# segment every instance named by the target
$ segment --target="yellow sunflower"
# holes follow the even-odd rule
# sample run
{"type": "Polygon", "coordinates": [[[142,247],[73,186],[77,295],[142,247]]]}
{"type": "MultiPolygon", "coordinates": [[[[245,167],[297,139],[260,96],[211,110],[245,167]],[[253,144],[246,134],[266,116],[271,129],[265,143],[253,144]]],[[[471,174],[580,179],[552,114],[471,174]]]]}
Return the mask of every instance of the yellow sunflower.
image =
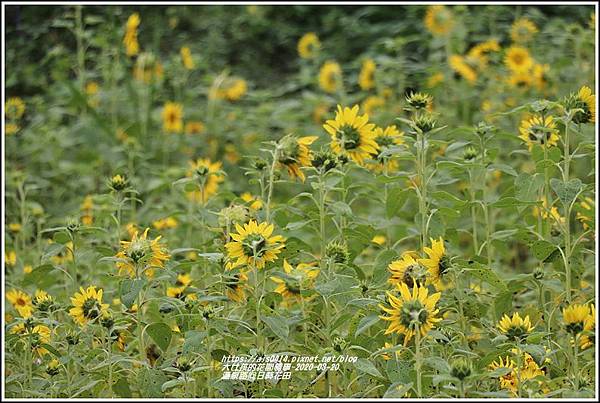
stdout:
{"type": "Polygon", "coordinates": [[[358,80],[359,85],[362,90],[369,90],[375,86],[375,79],[374,77],[376,69],[376,63],[371,59],[367,59],[363,61],[358,80]]]}
{"type": "Polygon", "coordinates": [[[254,196],[250,193],[248,192],[244,192],[246,193],[241,194],[240,198],[245,202],[248,203],[251,210],[259,210],[263,207],[263,203],[261,199],[259,198],[254,196]]]}
{"type": "MultiPolygon", "coordinates": [[[[515,397],[518,393],[519,383],[523,383],[538,376],[543,376],[544,372],[536,362],[531,355],[527,353],[523,353],[522,358],[522,364],[520,368],[508,354],[505,358],[499,357],[497,361],[493,361],[488,367],[491,371],[501,368],[506,368],[510,370],[508,373],[499,377],[499,383],[501,388],[510,391],[515,397]]],[[[513,353],[518,354],[519,350],[513,349],[513,353]]]]}
{"type": "Polygon", "coordinates": [[[444,81],[444,74],[440,72],[430,75],[426,82],[426,87],[429,88],[433,88],[437,86],[444,81]]]}
{"type": "Polygon", "coordinates": [[[23,115],[25,111],[25,104],[20,97],[9,97],[5,103],[5,118],[12,120],[16,120],[20,119],[23,115]]]}
{"type": "Polygon", "coordinates": [[[191,70],[195,68],[195,64],[194,61],[192,57],[191,50],[186,46],[187,47],[182,47],[180,51],[183,66],[188,70],[191,70]]]}
{"type": "Polygon", "coordinates": [[[547,219],[551,217],[555,223],[565,223],[565,217],[562,217],[559,212],[557,206],[552,206],[549,210],[547,201],[544,196],[542,199],[542,205],[540,209],[537,205],[533,207],[533,216],[536,217],[540,214],[543,219],[547,219]]]}
{"type": "Polygon", "coordinates": [[[147,228],[141,236],[138,236],[139,232],[136,230],[133,234],[131,241],[120,241],[121,249],[115,256],[123,260],[116,263],[120,276],[124,272],[131,277],[138,277],[143,273],[148,277],[152,277],[154,272],[154,268],[163,268],[165,263],[170,257],[163,244],[160,241],[161,235],[152,240],[147,239],[149,228],[147,228]]]}
{"type": "Polygon", "coordinates": [[[547,86],[549,81],[548,74],[550,70],[550,66],[547,64],[534,64],[532,72],[532,76],[533,84],[538,91],[542,91],[547,86]]]}
{"type": "Polygon", "coordinates": [[[379,147],[375,139],[374,124],[368,122],[368,114],[358,115],[359,106],[355,105],[352,109],[338,105],[337,108],[335,119],[331,120],[327,120],[323,127],[330,135],[332,140],[330,144],[331,149],[338,155],[347,155],[358,164],[363,164],[365,159],[370,158],[371,154],[378,154],[379,147]]]}
{"type": "Polygon", "coordinates": [[[340,65],[336,62],[332,61],[326,61],[319,71],[319,86],[326,92],[330,93],[334,93],[341,87],[342,81],[342,73],[340,65]]]}
{"type": "Polygon", "coordinates": [[[13,334],[17,334],[25,337],[23,338],[28,339],[31,344],[31,348],[33,352],[40,356],[44,355],[49,352],[41,344],[47,344],[50,342],[52,331],[51,333],[51,329],[44,325],[37,325],[31,328],[23,323],[19,323],[11,328],[10,333],[13,334]]]}
{"type": "Polygon", "coordinates": [[[310,136],[298,138],[292,135],[288,135],[281,139],[279,143],[279,147],[278,162],[286,167],[291,178],[298,177],[303,183],[305,180],[305,176],[300,168],[303,167],[311,166],[311,153],[309,146],[319,138],[316,136],[310,136]]]}
{"type": "Polygon", "coordinates": [[[448,8],[443,5],[432,5],[427,7],[427,9],[424,20],[425,26],[433,35],[438,36],[448,35],[454,26],[454,19],[452,13],[449,8],[448,8]]]}
{"type": "Polygon", "coordinates": [[[478,75],[476,71],[468,64],[463,56],[459,55],[451,55],[448,60],[450,68],[463,78],[470,84],[474,84],[477,80],[478,75]]]}
{"type": "Polygon", "coordinates": [[[595,123],[596,112],[595,97],[590,88],[584,85],[576,94],[571,94],[567,99],[565,103],[567,110],[580,109],[582,111],[577,111],[573,116],[573,123],[595,123]]]}
{"type": "Polygon", "coordinates": [[[183,123],[182,119],[183,113],[183,107],[181,104],[172,102],[166,102],[163,108],[162,114],[163,124],[163,130],[168,133],[178,133],[182,132],[183,128],[183,123]]]}
{"type": "Polygon", "coordinates": [[[564,308],[562,312],[563,314],[563,321],[565,325],[566,330],[574,335],[580,333],[584,328],[585,322],[588,318],[590,310],[587,305],[577,304],[573,304],[564,308]]]}
{"type": "Polygon", "coordinates": [[[171,217],[168,217],[153,221],[152,225],[155,229],[159,230],[176,228],[178,226],[178,222],[175,218],[171,217]]]}
{"type": "Polygon", "coordinates": [[[534,328],[531,323],[529,316],[527,315],[523,318],[521,318],[520,314],[517,312],[510,317],[508,315],[504,314],[500,321],[498,322],[497,326],[500,331],[510,339],[519,339],[532,332],[534,328]]]}
{"type": "Polygon", "coordinates": [[[245,291],[248,287],[247,285],[248,277],[244,271],[240,271],[237,273],[235,273],[227,277],[225,284],[227,286],[226,293],[227,297],[231,300],[235,302],[240,303],[246,300],[246,295],[245,291]]]}
{"type": "Polygon", "coordinates": [[[529,18],[523,17],[518,19],[513,23],[511,27],[510,34],[512,40],[517,43],[526,42],[532,39],[532,38],[538,31],[537,27],[529,18]]]}
{"type": "Polygon", "coordinates": [[[139,44],[137,38],[138,35],[137,30],[140,24],[140,18],[138,13],[133,13],[135,14],[130,15],[127,21],[126,26],[125,35],[123,40],[126,50],[127,56],[136,56],[139,52],[139,44]]]}
{"type": "MultiPolygon", "coordinates": [[[[390,353],[383,353],[382,356],[383,359],[387,361],[392,359],[392,355],[391,357],[390,353]]],[[[384,349],[390,349],[394,347],[396,347],[391,343],[385,342],[384,345],[384,349]]],[[[396,359],[399,359],[401,357],[401,353],[400,351],[396,351],[395,353],[396,359]]]]}
{"type": "Polygon", "coordinates": [[[224,98],[230,101],[237,101],[245,95],[247,91],[247,84],[245,80],[240,78],[234,78],[228,81],[227,81],[225,86],[222,91],[223,91],[224,98]]]}
{"type": "Polygon", "coordinates": [[[297,47],[298,52],[301,58],[306,59],[310,59],[314,58],[317,54],[320,48],[321,44],[317,36],[314,32],[309,32],[302,36],[298,42],[297,47]]]}
{"type": "Polygon", "coordinates": [[[398,130],[395,125],[385,127],[385,129],[378,127],[374,129],[375,136],[375,140],[379,147],[379,152],[371,157],[379,162],[375,163],[369,163],[365,166],[375,172],[380,173],[385,171],[390,172],[394,172],[398,167],[398,161],[390,155],[382,156],[382,153],[392,147],[404,144],[404,132],[398,130]]]}
{"type": "Polygon", "coordinates": [[[36,290],[33,300],[33,305],[40,311],[44,312],[48,310],[52,306],[54,302],[54,298],[45,291],[41,290],[36,290]]]}
{"type": "Polygon", "coordinates": [[[441,296],[440,292],[430,295],[429,296],[427,287],[414,286],[411,292],[406,283],[396,284],[397,289],[400,293],[399,298],[390,292],[386,292],[391,309],[380,304],[379,307],[390,316],[379,315],[381,319],[391,322],[384,334],[396,333],[404,335],[404,345],[405,347],[418,330],[423,338],[428,333],[441,318],[436,318],[438,311],[436,304],[441,296]]]}
{"type": "Polygon", "coordinates": [[[5,254],[5,264],[10,267],[12,267],[16,265],[17,257],[16,252],[13,250],[9,251],[6,251],[5,254]]]}
{"type": "Polygon", "coordinates": [[[320,270],[316,268],[311,264],[300,263],[294,269],[284,258],[283,267],[287,278],[282,278],[275,276],[271,276],[270,279],[278,284],[274,291],[282,296],[284,304],[288,306],[292,304],[293,302],[301,300],[301,290],[305,290],[311,287],[314,280],[319,274],[320,270]]]}
{"type": "Polygon", "coordinates": [[[579,204],[580,211],[577,211],[576,218],[582,225],[584,230],[590,229],[590,224],[594,223],[595,201],[589,197],[585,197],[579,204]]]}
{"type": "Polygon", "coordinates": [[[407,251],[402,254],[401,259],[391,262],[388,267],[392,277],[388,278],[388,282],[394,285],[405,284],[411,288],[416,285],[421,286],[425,285],[428,274],[427,269],[417,261],[418,256],[416,252],[412,251],[407,251]]]}
{"type": "Polygon", "coordinates": [[[203,132],[204,130],[204,124],[200,121],[190,121],[185,124],[185,128],[184,130],[186,134],[199,134],[203,132]]]}
{"type": "Polygon", "coordinates": [[[190,274],[179,274],[174,287],[168,287],[166,293],[167,296],[180,299],[185,296],[185,292],[191,283],[192,281],[190,274]]]}
{"type": "Polygon", "coordinates": [[[220,172],[222,165],[221,161],[212,162],[208,159],[198,159],[195,161],[190,161],[190,168],[187,173],[188,177],[196,176],[199,182],[200,189],[187,193],[187,197],[197,202],[206,203],[210,198],[216,194],[220,183],[224,181],[224,177],[220,172]]]}
{"type": "Polygon", "coordinates": [[[423,250],[428,255],[428,259],[419,259],[416,261],[427,268],[429,275],[429,282],[434,285],[437,290],[443,290],[446,286],[445,279],[444,277],[450,266],[449,258],[445,252],[444,240],[441,237],[437,240],[430,238],[431,243],[431,247],[424,247],[423,250]]]}
{"type": "Polygon", "coordinates": [[[274,228],[273,224],[265,222],[258,224],[254,219],[243,225],[235,224],[237,233],[230,235],[233,240],[225,245],[228,254],[228,258],[232,261],[231,267],[244,266],[255,267],[259,269],[263,269],[267,262],[272,262],[277,260],[277,256],[285,246],[285,239],[279,235],[272,236],[274,228]]]}
{"type": "Polygon", "coordinates": [[[362,103],[362,107],[366,114],[370,116],[376,113],[381,107],[385,105],[385,99],[379,96],[371,95],[366,98],[362,103]]]}
{"type": "Polygon", "coordinates": [[[589,313],[584,321],[583,332],[580,336],[579,343],[581,349],[583,350],[593,346],[595,342],[595,322],[596,314],[595,305],[591,303],[589,313]]]}
{"type": "Polygon", "coordinates": [[[94,321],[99,318],[108,314],[108,309],[109,305],[102,303],[103,290],[101,289],[96,290],[96,286],[90,286],[86,289],[80,286],[80,293],[75,293],[75,295],[70,298],[73,306],[69,311],[69,313],[80,326],[84,326],[90,321],[94,321]]]}
{"type": "Polygon", "coordinates": [[[558,130],[554,121],[554,118],[550,115],[547,116],[535,115],[533,117],[523,120],[520,125],[520,134],[519,136],[527,145],[530,152],[534,145],[538,144],[544,147],[548,147],[557,146],[559,138],[558,134],[558,130]]]}
{"type": "Polygon", "coordinates": [[[526,72],[530,70],[534,65],[534,61],[529,52],[526,48],[519,46],[512,46],[507,49],[504,61],[506,65],[511,71],[516,72],[526,72]]]}
{"type": "Polygon", "coordinates": [[[23,318],[27,318],[31,316],[33,311],[33,307],[31,297],[27,294],[22,291],[15,289],[13,289],[6,293],[7,300],[11,303],[14,308],[23,318]]]}

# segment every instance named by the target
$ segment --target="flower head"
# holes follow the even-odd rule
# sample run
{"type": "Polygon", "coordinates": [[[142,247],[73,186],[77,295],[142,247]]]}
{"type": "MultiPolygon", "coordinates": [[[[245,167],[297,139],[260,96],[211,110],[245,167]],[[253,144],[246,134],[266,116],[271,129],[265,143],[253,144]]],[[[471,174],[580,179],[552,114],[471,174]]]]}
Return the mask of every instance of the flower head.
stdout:
{"type": "Polygon", "coordinates": [[[331,120],[327,120],[323,126],[330,135],[331,139],[330,147],[337,154],[346,154],[358,164],[363,164],[365,159],[378,152],[379,147],[375,139],[374,124],[368,122],[368,114],[358,115],[359,106],[355,105],[352,109],[338,105],[335,118],[331,120]]]}
{"type": "Polygon", "coordinates": [[[278,162],[286,167],[291,178],[298,177],[303,183],[305,179],[305,175],[300,168],[303,167],[311,166],[311,153],[309,146],[319,138],[316,136],[308,136],[299,138],[289,135],[281,139],[278,145],[279,151],[278,158],[278,162]]]}
{"type": "Polygon", "coordinates": [[[121,250],[117,253],[116,257],[122,260],[116,263],[120,275],[125,273],[131,277],[140,276],[143,271],[148,277],[152,277],[154,268],[163,268],[165,263],[170,257],[164,245],[160,242],[161,236],[156,237],[154,240],[147,239],[149,229],[148,227],[140,237],[137,229],[133,234],[131,241],[121,241],[121,250]]]}
{"type": "Polygon", "coordinates": [[[196,177],[199,183],[200,189],[187,193],[188,197],[197,202],[206,203],[210,198],[216,194],[220,183],[224,181],[223,175],[221,172],[222,163],[220,161],[212,162],[207,158],[205,159],[198,159],[194,161],[190,161],[190,168],[187,173],[187,177],[196,177]]]}
{"type": "Polygon", "coordinates": [[[563,321],[568,332],[575,335],[581,332],[584,328],[585,322],[588,318],[590,310],[587,305],[577,304],[572,304],[563,309],[563,321]]]}
{"type": "Polygon", "coordinates": [[[11,97],[6,100],[5,106],[5,115],[7,119],[12,120],[16,120],[20,119],[23,115],[25,111],[25,104],[20,97],[11,97]]]}
{"type": "Polygon", "coordinates": [[[281,294],[286,305],[288,305],[295,301],[299,301],[302,297],[301,294],[301,290],[305,290],[311,287],[313,281],[319,274],[320,270],[314,267],[314,265],[302,263],[299,264],[295,267],[291,266],[284,258],[283,267],[287,277],[283,278],[276,276],[270,277],[277,285],[275,292],[281,294]]]}
{"type": "Polygon", "coordinates": [[[136,56],[139,52],[139,44],[137,39],[138,35],[137,30],[140,24],[140,18],[138,13],[133,13],[135,14],[130,15],[127,21],[126,26],[125,35],[123,39],[123,42],[125,46],[127,56],[136,56]]]}
{"type": "Polygon", "coordinates": [[[183,113],[183,107],[181,104],[172,102],[166,102],[163,108],[162,112],[163,126],[163,130],[168,133],[178,133],[182,132],[183,128],[183,123],[182,119],[183,113]]]}
{"type": "Polygon", "coordinates": [[[71,297],[71,302],[73,306],[69,311],[69,313],[80,326],[85,326],[89,321],[94,321],[108,314],[108,309],[109,305],[102,303],[103,290],[101,289],[96,290],[96,286],[90,286],[86,289],[80,286],[80,292],[71,297]]]}
{"type": "Polygon", "coordinates": [[[428,274],[427,268],[417,261],[417,254],[412,251],[407,251],[402,254],[401,259],[391,262],[388,267],[391,274],[391,276],[388,280],[389,283],[396,285],[404,283],[411,288],[415,286],[424,286],[426,282],[428,274]]]}
{"type": "Polygon", "coordinates": [[[595,123],[596,111],[596,103],[595,96],[590,88],[583,85],[577,93],[572,93],[565,99],[564,103],[566,110],[573,110],[580,109],[575,112],[572,119],[574,123],[595,123]]]}
{"type": "Polygon", "coordinates": [[[229,258],[233,261],[232,267],[241,266],[248,266],[263,269],[268,262],[272,262],[276,260],[278,255],[285,246],[285,239],[279,235],[272,236],[274,228],[273,224],[265,222],[258,224],[254,219],[245,225],[235,224],[237,233],[231,234],[233,241],[229,242],[225,245],[229,258]]]}
{"type": "Polygon", "coordinates": [[[12,289],[6,293],[6,298],[12,305],[15,309],[23,318],[27,318],[31,316],[33,311],[33,307],[31,297],[27,294],[20,290],[12,289]]]}
{"type": "Polygon", "coordinates": [[[534,23],[530,19],[523,17],[518,19],[512,24],[510,34],[512,40],[517,43],[526,42],[532,39],[533,35],[537,33],[538,29],[534,23]]]}
{"type": "Polygon", "coordinates": [[[310,32],[303,35],[298,42],[297,47],[298,52],[301,58],[306,59],[311,59],[315,57],[318,52],[320,48],[321,44],[317,36],[314,32],[310,32]]]}
{"type": "Polygon", "coordinates": [[[441,319],[436,317],[439,310],[435,307],[441,295],[439,292],[431,295],[426,287],[416,286],[412,287],[412,293],[406,283],[396,284],[397,290],[401,293],[398,297],[387,291],[388,302],[392,307],[378,306],[390,316],[381,315],[380,318],[391,322],[384,334],[396,333],[404,335],[404,343],[405,347],[418,330],[423,338],[441,319]]]}
{"type": "Polygon", "coordinates": [[[336,62],[332,61],[326,61],[319,71],[319,86],[326,92],[331,93],[335,93],[340,87],[342,83],[342,73],[340,65],[336,62]]]}
{"type": "Polygon", "coordinates": [[[375,62],[371,59],[367,59],[363,61],[358,80],[359,86],[364,90],[369,90],[375,86],[375,80],[374,75],[376,70],[376,66],[375,62]]]}
{"type": "Polygon", "coordinates": [[[510,317],[508,315],[504,314],[501,320],[499,321],[497,326],[499,330],[509,338],[517,340],[525,336],[535,328],[531,324],[529,316],[527,315],[523,318],[521,318],[520,314],[517,312],[510,317]]]}
{"type": "Polygon", "coordinates": [[[519,46],[512,46],[507,49],[505,57],[505,64],[511,71],[516,73],[529,71],[534,65],[534,61],[529,52],[526,48],[519,46]]]}
{"type": "Polygon", "coordinates": [[[557,146],[559,138],[558,132],[554,118],[550,115],[545,116],[535,115],[534,116],[521,122],[519,130],[520,134],[519,136],[527,145],[530,152],[536,143],[537,144],[546,147],[557,146]]]}
{"type": "Polygon", "coordinates": [[[225,278],[225,284],[227,287],[226,294],[229,299],[238,303],[245,301],[246,297],[245,290],[249,287],[247,286],[248,278],[247,274],[243,271],[239,271],[230,275],[225,278]]]}
{"type": "Polygon", "coordinates": [[[28,340],[31,344],[31,350],[39,356],[45,355],[49,351],[41,345],[51,342],[50,341],[52,332],[51,329],[44,325],[40,325],[30,326],[23,323],[19,323],[10,329],[10,334],[17,334],[28,340]]]}
{"type": "Polygon", "coordinates": [[[424,20],[426,28],[435,36],[443,36],[449,34],[454,25],[454,19],[452,13],[449,8],[448,8],[443,5],[432,5],[427,7],[427,9],[424,20]]]}
{"type": "Polygon", "coordinates": [[[190,70],[194,69],[195,65],[191,52],[189,48],[189,47],[186,46],[181,48],[180,52],[182,60],[182,63],[185,68],[185,69],[190,70]]]}
{"type": "Polygon", "coordinates": [[[430,239],[431,243],[431,247],[424,247],[424,252],[428,255],[428,259],[419,259],[416,261],[427,268],[429,275],[429,281],[439,290],[445,288],[444,277],[450,267],[450,261],[448,256],[446,255],[444,242],[441,236],[438,240],[430,239]]]}

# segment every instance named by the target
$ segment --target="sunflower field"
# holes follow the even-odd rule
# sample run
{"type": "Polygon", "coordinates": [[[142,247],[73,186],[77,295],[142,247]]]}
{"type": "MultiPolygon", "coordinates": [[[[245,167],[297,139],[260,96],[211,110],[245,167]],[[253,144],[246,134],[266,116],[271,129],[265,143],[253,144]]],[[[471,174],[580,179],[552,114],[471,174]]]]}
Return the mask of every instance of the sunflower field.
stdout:
{"type": "Polygon", "coordinates": [[[595,5],[587,5],[269,5],[12,5],[4,5],[5,30],[4,169],[3,394],[8,398],[469,398],[592,398],[596,396],[596,189],[595,5]]]}

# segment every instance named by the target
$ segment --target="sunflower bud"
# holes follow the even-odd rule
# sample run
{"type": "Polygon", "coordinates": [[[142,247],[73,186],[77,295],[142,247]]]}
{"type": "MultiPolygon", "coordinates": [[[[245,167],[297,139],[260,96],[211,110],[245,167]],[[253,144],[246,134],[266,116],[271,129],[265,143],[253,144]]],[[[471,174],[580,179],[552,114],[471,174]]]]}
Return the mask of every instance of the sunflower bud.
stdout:
{"type": "Polygon", "coordinates": [[[435,128],[437,122],[431,115],[427,114],[420,114],[414,118],[413,122],[414,126],[424,134],[426,134],[435,128]]]}
{"type": "Polygon", "coordinates": [[[109,181],[109,187],[116,192],[121,192],[127,188],[129,184],[128,181],[127,177],[125,175],[117,174],[112,177],[109,181]]]}
{"type": "Polygon", "coordinates": [[[256,158],[253,163],[253,168],[259,171],[260,171],[266,168],[267,166],[267,161],[261,158],[256,158]]]}
{"type": "Polygon", "coordinates": [[[455,360],[452,364],[451,369],[451,375],[456,378],[462,381],[470,375],[472,371],[471,365],[470,361],[463,357],[459,357],[459,358],[455,360]]]}
{"type": "Polygon", "coordinates": [[[312,160],[312,166],[317,169],[322,171],[324,173],[336,168],[339,162],[338,158],[335,154],[328,150],[323,150],[314,153],[312,160]]]}
{"type": "Polygon", "coordinates": [[[335,263],[344,264],[348,263],[350,256],[346,242],[332,241],[327,245],[325,254],[327,258],[331,259],[335,263]]]}
{"type": "Polygon", "coordinates": [[[406,100],[408,104],[412,109],[417,111],[420,110],[426,110],[430,108],[433,100],[431,95],[425,93],[417,92],[412,92],[406,96],[406,100]]]}
{"type": "Polygon", "coordinates": [[[466,161],[470,161],[476,158],[478,154],[478,152],[476,148],[470,146],[465,149],[463,155],[463,159],[466,161]]]}
{"type": "Polygon", "coordinates": [[[192,364],[190,359],[186,356],[179,356],[176,360],[173,366],[178,369],[182,372],[186,372],[190,370],[192,368],[192,364]]]}
{"type": "Polygon", "coordinates": [[[80,225],[78,221],[74,220],[69,220],[69,221],[66,226],[67,230],[72,234],[78,232],[79,228],[80,230],[80,225]]]}
{"type": "Polygon", "coordinates": [[[494,128],[495,127],[484,122],[479,122],[475,128],[474,130],[476,135],[482,138],[484,138],[488,136],[493,132],[494,128]]]}
{"type": "Polygon", "coordinates": [[[52,359],[47,365],[45,371],[50,377],[57,375],[59,372],[59,368],[60,362],[56,359],[52,359]]]}
{"type": "Polygon", "coordinates": [[[344,351],[345,349],[348,345],[348,342],[342,337],[338,336],[334,338],[333,343],[333,347],[335,351],[340,352],[344,351]]]}
{"type": "Polygon", "coordinates": [[[239,223],[241,224],[246,222],[248,218],[248,210],[245,206],[239,205],[233,205],[221,209],[218,215],[219,216],[218,221],[220,227],[226,227],[228,223],[230,224],[235,223],[239,223]]]}
{"type": "Polygon", "coordinates": [[[201,315],[207,320],[213,318],[215,315],[215,311],[213,306],[209,305],[206,306],[202,308],[201,315]]]}
{"type": "Polygon", "coordinates": [[[534,270],[533,274],[533,278],[537,280],[539,280],[543,279],[545,273],[544,272],[543,268],[539,267],[538,267],[534,270]]]}
{"type": "Polygon", "coordinates": [[[79,333],[73,332],[69,332],[66,336],[66,340],[69,345],[77,345],[79,342],[80,337],[79,333]]]}

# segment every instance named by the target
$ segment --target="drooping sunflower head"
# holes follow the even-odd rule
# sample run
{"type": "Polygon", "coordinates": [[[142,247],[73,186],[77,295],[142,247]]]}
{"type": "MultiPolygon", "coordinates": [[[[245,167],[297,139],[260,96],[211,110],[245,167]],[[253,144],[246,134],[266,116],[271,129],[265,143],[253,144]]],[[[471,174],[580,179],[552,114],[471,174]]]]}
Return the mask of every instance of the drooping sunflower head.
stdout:
{"type": "Polygon", "coordinates": [[[80,292],[71,297],[71,302],[73,306],[69,311],[69,313],[80,326],[84,326],[89,322],[95,321],[108,314],[108,309],[109,305],[102,303],[103,290],[101,289],[96,290],[96,286],[90,286],[86,289],[80,286],[80,292]]]}
{"type": "Polygon", "coordinates": [[[14,326],[10,330],[10,334],[17,334],[27,339],[31,347],[31,351],[35,353],[39,356],[42,356],[48,353],[48,350],[41,345],[50,343],[52,333],[51,329],[44,325],[34,325],[31,323],[20,323],[14,326]]]}
{"type": "Polygon", "coordinates": [[[231,234],[233,241],[229,242],[225,245],[229,259],[234,262],[231,267],[244,266],[249,266],[253,268],[263,269],[268,262],[272,262],[276,260],[278,255],[285,246],[285,239],[279,235],[272,235],[274,228],[273,224],[265,222],[258,224],[254,219],[245,225],[235,224],[237,233],[231,234]]]}
{"type": "Polygon", "coordinates": [[[52,309],[54,305],[54,298],[46,292],[42,290],[36,290],[33,301],[33,304],[39,312],[46,312],[52,309]]]}
{"type": "Polygon", "coordinates": [[[530,70],[534,65],[534,61],[529,52],[526,48],[519,46],[512,46],[507,49],[505,57],[505,65],[513,72],[526,72],[530,70]]]}
{"type": "Polygon", "coordinates": [[[292,135],[287,135],[280,140],[278,144],[278,162],[286,167],[290,176],[293,178],[298,177],[303,183],[305,179],[305,175],[300,168],[310,166],[311,164],[311,151],[309,146],[319,138],[316,136],[309,136],[298,138],[292,135]]]}
{"type": "Polygon", "coordinates": [[[417,261],[418,255],[412,251],[407,251],[402,254],[401,259],[394,261],[388,265],[388,269],[392,275],[388,280],[389,283],[396,285],[404,283],[410,288],[417,286],[424,286],[426,282],[428,274],[427,268],[417,261]]]}
{"type": "Polygon", "coordinates": [[[499,377],[500,387],[514,392],[517,390],[517,380],[515,371],[516,363],[508,355],[504,358],[502,357],[498,357],[498,360],[492,362],[488,367],[491,372],[497,369],[504,368],[508,369],[511,371],[499,377]]]}
{"type": "Polygon", "coordinates": [[[577,304],[572,304],[562,309],[563,317],[563,321],[565,325],[566,331],[574,335],[575,335],[583,331],[586,319],[588,319],[590,309],[587,305],[577,304]]]}
{"type": "Polygon", "coordinates": [[[351,109],[347,107],[343,108],[339,105],[336,114],[335,119],[327,120],[323,127],[330,134],[331,138],[330,148],[337,154],[346,154],[358,164],[363,164],[365,159],[378,152],[379,147],[375,139],[374,124],[368,122],[368,114],[358,115],[360,106],[356,105],[351,109]]]}
{"type": "Polygon", "coordinates": [[[583,85],[577,93],[573,93],[566,97],[563,103],[566,110],[578,110],[573,114],[572,121],[575,123],[595,123],[596,111],[596,107],[595,96],[590,88],[583,85]]]}
{"type": "Polygon", "coordinates": [[[298,52],[301,58],[306,59],[311,59],[315,57],[320,49],[321,44],[315,32],[310,32],[303,35],[298,42],[297,47],[298,52]]]}
{"type": "Polygon", "coordinates": [[[24,318],[27,318],[31,316],[33,311],[33,307],[31,297],[27,294],[20,290],[12,289],[5,294],[7,299],[18,313],[24,318]]]}
{"type": "Polygon", "coordinates": [[[448,59],[448,63],[451,69],[457,74],[464,79],[470,84],[474,84],[477,80],[478,76],[477,72],[468,62],[467,64],[466,58],[460,55],[451,55],[448,59]]]}
{"type": "Polygon", "coordinates": [[[508,315],[504,314],[497,326],[500,331],[510,339],[518,340],[528,335],[534,328],[531,323],[529,316],[527,314],[523,319],[517,311],[510,318],[508,315]]]}
{"type": "Polygon", "coordinates": [[[583,331],[580,335],[579,344],[582,350],[592,347],[595,343],[595,322],[596,314],[595,305],[591,303],[589,313],[586,317],[584,322],[583,331]]]}
{"type": "Polygon", "coordinates": [[[532,38],[538,31],[537,27],[529,18],[523,17],[518,19],[513,23],[511,27],[510,34],[512,40],[517,43],[526,42],[532,39],[532,38]]]}
{"type": "Polygon", "coordinates": [[[381,155],[384,151],[388,150],[392,147],[404,144],[404,132],[399,131],[395,125],[391,125],[384,129],[380,127],[376,127],[374,131],[376,144],[377,143],[380,151],[371,157],[379,163],[368,163],[366,167],[376,172],[384,172],[382,171],[393,172],[398,168],[398,162],[389,155],[381,155]]]}
{"type": "Polygon", "coordinates": [[[283,266],[286,277],[270,276],[271,280],[277,284],[275,292],[281,294],[286,305],[290,305],[292,303],[301,299],[301,291],[308,289],[311,287],[314,280],[321,271],[310,264],[301,263],[294,267],[291,265],[284,258],[283,266]]]}
{"type": "Polygon", "coordinates": [[[527,145],[530,152],[535,144],[537,144],[543,147],[557,146],[559,138],[558,131],[554,118],[550,115],[545,116],[535,115],[523,120],[520,125],[520,134],[519,136],[527,145]]]}
{"type": "Polygon", "coordinates": [[[194,69],[195,65],[191,52],[190,48],[186,46],[185,46],[180,49],[180,53],[182,61],[183,66],[188,70],[190,70],[194,69]]]}
{"type": "Polygon", "coordinates": [[[178,133],[182,132],[183,128],[183,105],[173,102],[166,102],[164,106],[162,111],[163,127],[164,131],[168,133],[178,133]]]}
{"type": "Polygon", "coordinates": [[[468,377],[472,372],[472,366],[471,361],[464,357],[459,357],[452,362],[451,369],[451,375],[456,378],[462,381],[464,379],[468,377]]]}
{"type": "Polygon", "coordinates": [[[439,292],[431,295],[426,287],[416,286],[412,287],[412,293],[406,283],[400,283],[395,286],[400,293],[398,297],[387,291],[388,302],[392,307],[378,306],[390,316],[381,315],[380,318],[391,322],[384,334],[396,333],[403,334],[405,347],[418,330],[423,338],[441,319],[436,317],[439,310],[435,307],[441,295],[439,292]]]}
{"type": "Polygon", "coordinates": [[[347,264],[350,259],[350,253],[348,249],[348,245],[343,241],[337,241],[335,240],[330,242],[326,247],[325,256],[333,262],[340,264],[347,264]]]}
{"type": "Polygon", "coordinates": [[[365,90],[369,90],[375,86],[375,77],[376,65],[373,59],[365,59],[362,64],[361,70],[359,74],[358,82],[361,89],[365,90]]]}
{"type": "Polygon", "coordinates": [[[187,197],[197,202],[206,203],[210,198],[216,194],[220,183],[224,181],[224,177],[221,172],[222,162],[218,161],[212,162],[207,158],[204,159],[200,158],[189,162],[190,167],[187,173],[187,177],[194,177],[197,181],[199,189],[187,193],[187,197]]]}
{"type": "Polygon", "coordinates": [[[423,249],[429,258],[425,259],[418,259],[417,261],[426,267],[429,274],[428,276],[430,283],[434,285],[438,290],[444,288],[445,277],[450,267],[450,259],[445,250],[444,240],[440,237],[438,240],[430,239],[431,247],[424,247],[423,249]]]}
{"type": "Polygon", "coordinates": [[[325,149],[313,153],[311,162],[312,166],[323,173],[325,173],[339,166],[340,162],[337,156],[331,150],[325,149]]]}
{"type": "Polygon", "coordinates": [[[320,88],[329,93],[334,93],[341,87],[342,81],[342,73],[340,65],[334,61],[326,61],[323,65],[320,70],[318,79],[320,88]]]}
{"type": "Polygon", "coordinates": [[[119,270],[119,274],[125,273],[131,277],[139,276],[143,272],[149,277],[152,277],[154,268],[163,268],[165,263],[169,260],[170,256],[165,247],[160,241],[161,235],[152,240],[147,238],[149,229],[148,227],[140,237],[137,230],[133,233],[131,241],[121,241],[121,248],[115,257],[122,259],[116,263],[119,270]]]}
{"type": "Polygon", "coordinates": [[[451,10],[443,5],[432,5],[427,7],[427,9],[424,20],[425,26],[433,35],[440,36],[446,35],[451,32],[451,31],[454,26],[454,19],[451,10]]]}
{"type": "Polygon", "coordinates": [[[248,276],[245,272],[240,270],[229,275],[225,277],[224,281],[226,286],[226,294],[229,299],[238,303],[240,303],[246,300],[246,295],[245,291],[248,287],[247,284],[248,280],[248,276]]]}

